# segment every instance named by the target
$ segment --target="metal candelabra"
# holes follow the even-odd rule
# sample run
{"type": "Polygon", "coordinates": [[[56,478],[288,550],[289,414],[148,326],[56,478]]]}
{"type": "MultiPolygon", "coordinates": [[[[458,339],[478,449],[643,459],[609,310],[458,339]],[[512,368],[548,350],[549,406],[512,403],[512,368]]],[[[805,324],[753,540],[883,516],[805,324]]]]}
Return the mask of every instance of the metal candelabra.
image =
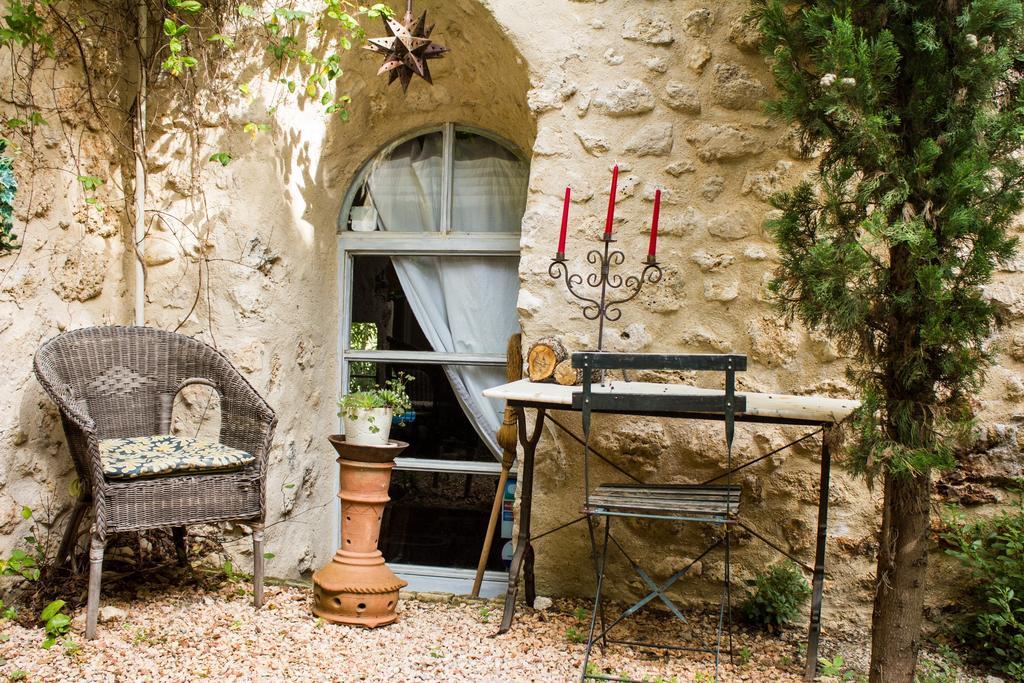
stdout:
{"type": "Polygon", "coordinates": [[[578,290],[584,284],[584,277],[577,273],[570,273],[564,252],[557,252],[549,268],[549,275],[556,280],[563,279],[570,294],[583,303],[582,310],[584,317],[589,320],[598,320],[599,324],[597,351],[603,350],[604,321],[614,322],[620,319],[622,314],[621,306],[637,297],[646,283],[655,284],[662,279],[662,271],[653,254],[647,256],[640,275],[624,276],[611,272],[613,267],[621,266],[625,261],[624,252],[610,247],[615,240],[607,231],[602,238],[603,250],[599,248],[590,250],[587,255],[587,262],[600,267],[598,272],[589,273],[586,277],[587,287],[599,290],[599,294],[588,296],[578,290]],[[620,298],[613,298],[618,290],[622,290],[624,295],[620,298]]]}

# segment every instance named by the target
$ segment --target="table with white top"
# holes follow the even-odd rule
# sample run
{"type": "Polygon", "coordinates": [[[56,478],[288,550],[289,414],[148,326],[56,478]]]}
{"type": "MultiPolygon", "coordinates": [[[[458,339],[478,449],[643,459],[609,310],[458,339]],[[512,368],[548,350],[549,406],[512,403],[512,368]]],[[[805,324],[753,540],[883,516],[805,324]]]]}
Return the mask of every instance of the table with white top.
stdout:
{"type": "MultiPolygon", "coordinates": [[[[798,439],[780,448],[733,468],[732,472],[748,467],[811,437],[821,434],[821,450],[817,532],[813,568],[793,557],[771,541],[741,522],[745,529],[774,549],[812,571],[812,592],[805,680],[812,680],[816,675],[824,576],[830,467],[829,430],[859,406],[858,401],[823,397],[741,392],[736,395],[746,397],[745,412],[735,414],[736,422],[805,426],[813,429],[798,439]]],[[[548,411],[575,411],[573,395],[582,391],[581,387],[519,380],[483,391],[485,397],[503,400],[517,411],[522,458],[518,486],[520,499],[519,526],[511,565],[500,633],[509,630],[513,618],[520,576],[523,580],[527,603],[532,605],[535,598],[533,541],[584,520],[584,516],[536,536],[531,535],[531,523],[534,465],[536,450],[546,417],[581,444],[581,440],[553,416],[548,416],[548,411]],[[535,409],[536,417],[532,431],[528,432],[525,416],[526,409],[535,409]]],[[[593,387],[594,393],[633,394],[642,396],[720,395],[724,392],[685,385],[609,380],[593,387]]],[[[711,413],[666,414],[640,409],[618,409],[610,412],[618,414],[721,421],[724,415],[711,413]]],[[[632,476],[601,455],[596,455],[628,476],[632,476]]]]}

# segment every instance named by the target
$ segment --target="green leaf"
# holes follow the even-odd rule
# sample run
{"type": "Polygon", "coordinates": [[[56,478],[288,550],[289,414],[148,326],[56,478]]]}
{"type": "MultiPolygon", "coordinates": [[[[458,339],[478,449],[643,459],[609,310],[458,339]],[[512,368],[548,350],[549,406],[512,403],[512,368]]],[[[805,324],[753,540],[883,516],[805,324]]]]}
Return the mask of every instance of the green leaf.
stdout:
{"type": "Polygon", "coordinates": [[[238,7],[237,11],[239,15],[245,18],[250,18],[255,17],[257,13],[254,8],[247,4],[242,4],[238,7]]]}
{"type": "Polygon", "coordinates": [[[60,613],[53,616],[47,623],[47,629],[57,633],[64,631],[71,621],[71,617],[64,613],[60,613]]]}
{"type": "Polygon", "coordinates": [[[88,175],[81,175],[77,177],[86,191],[94,191],[106,183],[103,179],[96,176],[88,175]]]}
{"type": "Polygon", "coordinates": [[[210,156],[209,161],[214,162],[219,162],[223,166],[227,166],[233,158],[229,153],[225,152],[217,152],[210,156]]]}
{"type": "Polygon", "coordinates": [[[176,29],[177,25],[173,20],[169,18],[165,18],[163,24],[163,32],[166,36],[171,37],[176,36],[176,29]]]}
{"type": "Polygon", "coordinates": [[[235,45],[235,41],[230,37],[217,33],[215,33],[208,38],[208,42],[219,42],[229,49],[233,48],[235,45]]]}
{"type": "Polygon", "coordinates": [[[30,507],[25,504],[22,508],[20,513],[22,518],[26,520],[32,517],[32,511],[30,507]]]}
{"type": "Polygon", "coordinates": [[[11,118],[6,121],[6,126],[13,129],[27,125],[27,121],[21,119],[15,118],[11,118]]]}
{"type": "Polygon", "coordinates": [[[38,112],[33,112],[29,118],[30,122],[35,125],[48,125],[48,123],[44,117],[38,112]]]}
{"type": "Polygon", "coordinates": [[[190,12],[193,13],[201,11],[203,7],[197,0],[181,0],[176,4],[176,8],[186,12],[190,12]]]}
{"type": "Polygon", "coordinates": [[[45,622],[49,622],[53,617],[59,613],[66,603],[62,600],[58,599],[49,603],[43,610],[40,615],[40,621],[45,622]]]}
{"type": "Polygon", "coordinates": [[[239,91],[243,94],[248,96],[251,91],[249,83],[243,83],[238,86],[239,91]]]}
{"type": "Polygon", "coordinates": [[[263,555],[264,558],[270,560],[268,559],[272,559],[276,556],[274,553],[270,552],[265,552],[263,555]]]}
{"type": "MultiPolygon", "coordinates": [[[[44,650],[48,650],[52,648],[56,643],[56,639],[53,635],[49,635],[44,638],[41,646],[44,650]]],[[[13,675],[12,676],[12,680],[14,680],[13,675]]]]}

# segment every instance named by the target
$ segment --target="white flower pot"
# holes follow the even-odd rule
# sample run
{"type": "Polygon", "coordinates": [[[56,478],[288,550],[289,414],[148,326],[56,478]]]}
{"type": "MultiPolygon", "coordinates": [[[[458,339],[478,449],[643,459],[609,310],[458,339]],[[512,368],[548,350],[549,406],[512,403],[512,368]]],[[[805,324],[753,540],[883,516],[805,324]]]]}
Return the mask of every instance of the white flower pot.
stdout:
{"type": "Polygon", "coordinates": [[[346,443],[358,445],[384,445],[388,443],[392,422],[392,408],[357,408],[343,410],[343,417],[346,443]]]}

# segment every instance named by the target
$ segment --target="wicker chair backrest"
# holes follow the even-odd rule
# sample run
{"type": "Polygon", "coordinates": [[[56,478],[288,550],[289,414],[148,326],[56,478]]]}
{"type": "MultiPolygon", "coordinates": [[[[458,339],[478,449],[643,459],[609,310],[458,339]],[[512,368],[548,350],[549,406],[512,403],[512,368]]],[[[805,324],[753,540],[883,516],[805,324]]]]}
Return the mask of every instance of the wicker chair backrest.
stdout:
{"type": "Polygon", "coordinates": [[[62,334],[46,342],[37,352],[36,367],[52,384],[67,388],[72,398],[95,424],[97,439],[145,436],[168,433],[170,425],[170,412],[174,397],[189,380],[202,379],[220,393],[222,402],[227,398],[232,382],[241,379],[224,356],[203,342],[183,335],[144,327],[103,326],[79,329],[62,334]]]}

